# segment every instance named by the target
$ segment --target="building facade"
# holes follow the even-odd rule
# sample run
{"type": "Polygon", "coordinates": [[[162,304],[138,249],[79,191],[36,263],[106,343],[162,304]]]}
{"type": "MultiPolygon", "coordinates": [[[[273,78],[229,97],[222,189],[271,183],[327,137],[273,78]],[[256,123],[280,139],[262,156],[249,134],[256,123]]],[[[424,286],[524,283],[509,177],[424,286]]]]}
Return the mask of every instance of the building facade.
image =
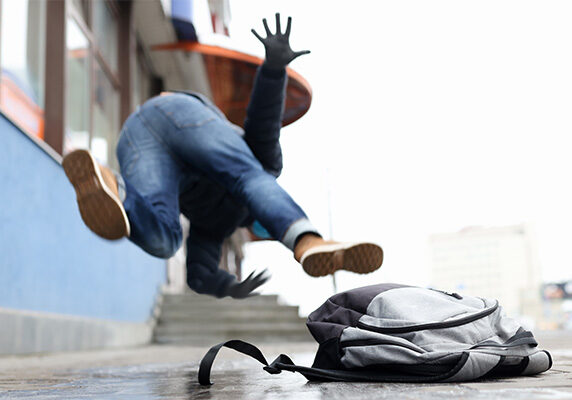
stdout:
{"type": "MultiPolygon", "coordinates": [[[[122,123],[142,102],[164,90],[194,90],[211,97],[220,108],[240,117],[256,66],[262,61],[237,52],[207,46],[197,47],[202,34],[228,35],[229,0],[0,0],[0,203],[0,354],[10,354],[95,348],[146,343],[151,337],[157,300],[171,279],[184,290],[184,277],[168,275],[165,261],[148,255],[125,239],[112,242],[101,239],[84,226],[75,203],[75,194],[61,167],[62,156],[76,148],[89,149],[101,163],[117,169],[115,149],[122,123]],[[166,44],[172,49],[157,50],[157,46],[166,44]],[[216,76],[216,71],[224,71],[226,75],[216,76]],[[193,51],[179,44],[192,45],[193,51]]],[[[298,99],[288,107],[285,114],[298,119],[309,106],[310,89],[300,77],[294,76],[292,83],[298,99]]],[[[227,254],[224,261],[236,259],[227,254]]]]}
{"type": "Polygon", "coordinates": [[[432,235],[429,239],[431,274],[431,286],[449,291],[458,291],[477,296],[497,299],[509,315],[517,317],[539,319],[541,315],[541,274],[531,229],[525,224],[512,226],[483,228],[479,227],[466,228],[458,232],[432,235]]]}
{"type": "Polygon", "coordinates": [[[198,83],[206,77],[198,70],[174,74],[173,68],[183,71],[181,55],[164,54],[159,58],[151,52],[152,44],[177,41],[177,33],[162,1],[0,0],[0,182],[2,189],[0,216],[0,281],[4,284],[0,293],[0,354],[9,354],[84,349],[141,344],[150,341],[154,322],[154,310],[167,276],[165,261],[148,255],[126,240],[111,242],[100,239],[83,225],[75,201],[75,195],[64,174],[60,164],[63,155],[76,148],[89,148],[99,161],[116,168],[115,149],[122,121],[141,103],[164,88],[168,84],[195,89],[189,76],[198,83]]]}

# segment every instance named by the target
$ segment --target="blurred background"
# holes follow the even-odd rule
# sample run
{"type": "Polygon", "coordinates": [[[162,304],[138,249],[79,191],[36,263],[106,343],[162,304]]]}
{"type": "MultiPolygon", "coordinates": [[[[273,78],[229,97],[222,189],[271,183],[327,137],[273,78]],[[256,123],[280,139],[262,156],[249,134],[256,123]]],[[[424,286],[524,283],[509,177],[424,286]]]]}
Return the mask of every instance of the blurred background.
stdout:
{"type": "MultiPolygon", "coordinates": [[[[571,28],[565,22],[572,9],[566,2],[464,2],[452,1],[360,2],[296,3],[298,2],[240,2],[232,7],[231,36],[253,51],[261,50],[249,36],[248,27],[260,27],[258,11],[269,17],[276,10],[293,17],[292,46],[313,51],[292,64],[313,86],[313,104],[306,116],[283,130],[282,141],[286,164],[280,182],[301,203],[321,231],[339,240],[371,240],[384,246],[385,260],[381,269],[367,276],[337,273],[338,290],[384,281],[426,285],[498,298],[509,313],[548,328],[567,324],[571,275],[569,250],[572,239],[572,190],[565,183],[572,168],[567,146],[570,130],[572,52],[568,51],[571,28]]],[[[333,290],[330,278],[308,279],[278,244],[256,243],[247,245],[245,268],[270,266],[276,277],[265,288],[301,305],[309,313],[333,290]]]]}
{"type": "Polygon", "coordinates": [[[0,219],[0,353],[8,354],[142,344],[162,337],[157,330],[169,302],[187,307],[176,316],[198,305],[198,299],[185,297],[184,248],[168,263],[145,254],[126,240],[110,243],[95,236],[81,222],[72,189],[60,168],[61,156],[76,148],[89,148],[100,161],[116,169],[115,146],[122,123],[139,104],[164,90],[194,90],[206,94],[234,121],[241,124],[254,73],[265,52],[249,29],[263,33],[262,17],[275,29],[274,12],[293,17],[291,44],[294,50],[312,50],[292,63],[282,139],[285,169],[278,182],[294,197],[325,237],[347,241],[368,240],[382,245],[386,256],[381,270],[361,276],[340,272],[333,278],[309,278],[285,248],[277,242],[250,242],[248,234],[239,230],[226,244],[221,266],[242,277],[256,269],[269,268],[274,277],[261,289],[264,296],[305,316],[336,291],[383,282],[419,285],[498,299],[506,311],[528,327],[538,329],[572,329],[572,263],[569,251],[572,238],[569,138],[572,127],[572,53],[570,49],[572,6],[568,1],[422,1],[130,0],[0,0],[0,130],[0,183],[2,187],[0,219]]]}

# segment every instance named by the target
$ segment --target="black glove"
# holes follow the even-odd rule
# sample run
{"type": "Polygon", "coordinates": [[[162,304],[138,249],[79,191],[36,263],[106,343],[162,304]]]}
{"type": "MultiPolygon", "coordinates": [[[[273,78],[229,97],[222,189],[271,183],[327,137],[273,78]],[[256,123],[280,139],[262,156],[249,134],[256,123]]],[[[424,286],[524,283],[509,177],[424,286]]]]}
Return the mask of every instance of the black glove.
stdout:
{"type": "Polygon", "coordinates": [[[309,50],[294,52],[291,48],[289,42],[291,23],[291,18],[289,16],[285,33],[281,33],[280,18],[280,14],[276,12],[276,34],[273,35],[270,31],[266,19],[262,19],[267,36],[264,40],[253,28],[251,31],[263,44],[265,48],[266,56],[264,63],[269,69],[279,70],[284,68],[293,60],[299,56],[310,53],[309,50]]]}
{"type": "Polygon", "coordinates": [[[245,279],[242,282],[232,281],[225,291],[224,296],[229,296],[233,298],[241,299],[254,296],[260,293],[253,293],[257,288],[269,280],[271,275],[266,268],[258,274],[254,276],[254,271],[245,279]]]}

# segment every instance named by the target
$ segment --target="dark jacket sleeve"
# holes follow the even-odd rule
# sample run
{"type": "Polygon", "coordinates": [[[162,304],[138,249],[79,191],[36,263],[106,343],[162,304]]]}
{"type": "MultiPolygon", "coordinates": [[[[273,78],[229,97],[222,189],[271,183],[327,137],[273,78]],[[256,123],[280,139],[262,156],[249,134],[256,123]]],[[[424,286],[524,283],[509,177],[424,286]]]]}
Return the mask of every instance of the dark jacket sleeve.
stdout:
{"type": "Polygon", "coordinates": [[[285,101],[287,78],[285,69],[277,71],[268,69],[262,65],[257,72],[254,85],[248,107],[244,127],[245,133],[244,137],[248,145],[265,170],[278,177],[282,169],[282,154],[279,140],[285,101]]]}
{"type": "Polygon", "coordinates": [[[218,268],[220,262],[222,247],[222,241],[214,238],[207,232],[203,230],[195,228],[191,225],[187,242],[187,258],[186,262],[187,272],[187,283],[191,289],[198,293],[212,295],[220,298],[226,296],[225,292],[230,283],[236,279],[233,275],[223,270],[218,268]]]}

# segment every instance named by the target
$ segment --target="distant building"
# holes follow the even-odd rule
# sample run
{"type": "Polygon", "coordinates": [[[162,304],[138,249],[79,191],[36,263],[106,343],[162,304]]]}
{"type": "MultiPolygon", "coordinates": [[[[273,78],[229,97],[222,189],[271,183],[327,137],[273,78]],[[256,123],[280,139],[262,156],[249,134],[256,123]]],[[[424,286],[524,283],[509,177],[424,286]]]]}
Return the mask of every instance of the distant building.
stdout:
{"type": "Polygon", "coordinates": [[[531,317],[537,320],[541,317],[541,273],[530,229],[526,224],[501,227],[469,227],[455,233],[433,234],[429,238],[431,273],[431,286],[450,291],[457,291],[479,296],[498,299],[506,312],[512,316],[531,317]]]}
{"type": "Polygon", "coordinates": [[[542,288],[543,304],[544,327],[548,329],[572,329],[572,281],[563,281],[565,282],[551,283],[545,283],[542,288]]]}

